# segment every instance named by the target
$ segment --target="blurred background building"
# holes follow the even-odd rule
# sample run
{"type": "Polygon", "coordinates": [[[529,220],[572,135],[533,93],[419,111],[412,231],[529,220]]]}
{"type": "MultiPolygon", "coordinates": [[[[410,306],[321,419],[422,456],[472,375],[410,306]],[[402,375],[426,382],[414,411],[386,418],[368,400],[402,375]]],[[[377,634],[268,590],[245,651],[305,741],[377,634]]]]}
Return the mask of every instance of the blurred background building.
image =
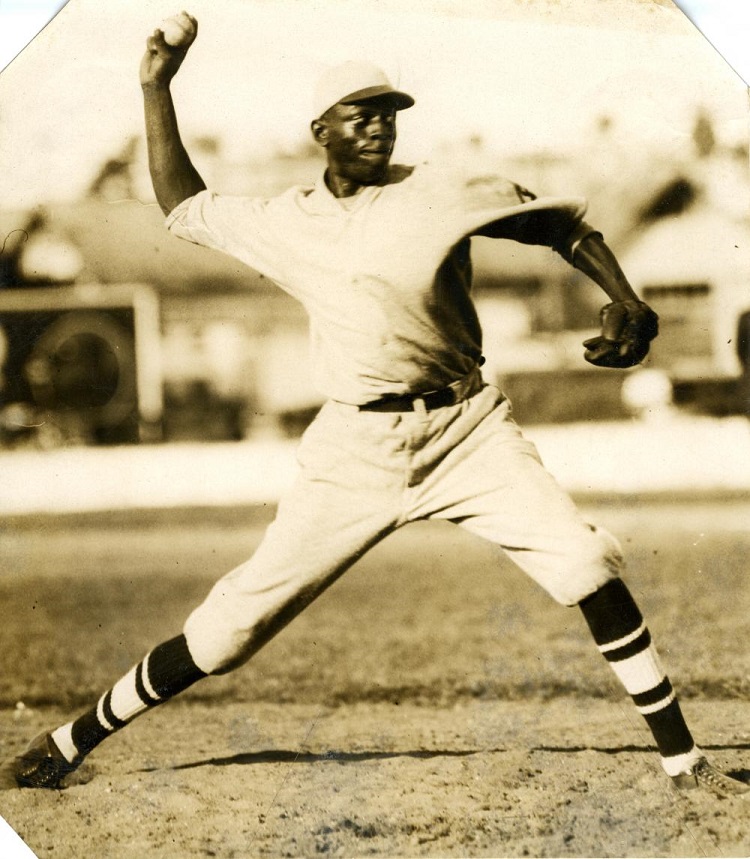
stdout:
{"type": "MultiPolygon", "coordinates": [[[[634,285],[661,316],[661,333],[645,366],[626,372],[596,369],[583,362],[581,342],[596,331],[604,294],[549,250],[484,239],[473,240],[476,297],[485,333],[486,377],[507,389],[522,424],[607,420],[681,412],[715,416],[747,413],[747,332],[739,332],[741,315],[750,308],[748,128],[711,88],[723,73],[684,32],[685,20],[665,17],[667,3],[535,1],[522,10],[517,3],[499,2],[497,16],[476,3],[477,17],[444,3],[433,18],[374,16],[374,7],[330,4],[331,21],[347,18],[350,35],[368,45],[380,29],[409,47],[404,72],[419,84],[421,113],[433,124],[404,116],[405,161],[421,157],[421,143],[431,141],[430,157],[503,174],[541,194],[579,194],[590,199],[588,219],[602,231],[634,285]],[[700,95],[676,83],[674,67],[693,52],[700,95]],[[664,65],[640,68],[637,51],[664,65]],[[490,112],[480,107],[489,92],[497,99],[490,112]],[[626,95],[639,113],[622,112],[626,95]],[[453,123],[442,127],[447,104],[453,123]]],[[[142,48],[143,20],[79,0],[69,3],[51,26],[47,53],[33,44],[18,61],[36,71],[25,77],[9,66],[0,79],[0,112],[16,123],[14,136],[0,125],[0,157],[18,160],[24,139],[46,148],[24,153],[24,171],[4,170],[12,193],[0,193],[0,445],[9,448],[297,436],[321,402],[307,375],[307,323],[302,308],[274,285],[229,257],[179,241],[168,234],[150,188],[137,94],[123,88],[122,72],[142,48]],[[118,22],[104,61],[72,50],[108,22],[118,22]],[[47,59],[64,48],[65,62],[59,67],[47,59]],[[76,86],[85,75],[94,76],[94,88],[76,86]]],[[[196,0],[203,34],[179,80],[195,97],[179,102],[189,151],[211,188],[235,194],[269,195],[317,179],[323,160],[307,138],[304,99],[288,82],[314,67],[310,57],[291,59],[264,37],[293,16],[299,31],[284,29],[289,46],[310,45],[323,25],[308,10],[271,3],[262,9],[228,1],[220,16],[205,0],[196,0]],[[206,76],[244,82],[220,91],[206,76]],[[255,122],[264,130],[245,147],[255,122]],[[227,131],[228,116],[242,125],[227,131]],[[246,34],[257,36],[248,52],[246,34]]],[[[335,60],[328,43],[319,50],[335,60]]]]}
{"type": "MultiPolygon", "coordinates": [[[[135,202],[149,194],[143,141],[133,138],[95,171],[83,198],[26,211],[0,211],[0,232],[7,237],[0,261],[0,325],[3,366],[2,425],[4,445],[59,445],[195,439],[239,439],[272,433],[295,435],[321,402],[307,375],[307,321],[301,308],[273,284],[229,257],[176,240],[166,232],[159,208],[135,202]]],[[[584,147],[570,152],[528,152],[498,164],[477,136],[447,145],[438,157],[500,172],[546,193],[576,187],[591,200],[591,220],[602,229],[636,288],[660,313],[661,329],[640,391],[628,373],[591,368],[582,361],[581,341],[595,332],[603,294],[550,251],[507,242],[473,239],[476,296],[485,332],[488,378],[506,388],[523,423],[624,418],[643,400],[670,398],[681,408],[705,414],[738,414],[744,410],[736,326],[743,311],[750,309],[750,263],[745,239],[750,227],[747,146],[720,141],[706,112],[696,113],[692,137],[679,162],[655,152],[634,153],[619,146],[616,124],[602,115],[584,147]]],[[[200,138],[189,143],[200,155],[208,182],[247,194],[271,195],[295,183],[313,181],[322,166],[318,154],[306,147],[253,163],[231,163],[216,138],[200,138]]]]}

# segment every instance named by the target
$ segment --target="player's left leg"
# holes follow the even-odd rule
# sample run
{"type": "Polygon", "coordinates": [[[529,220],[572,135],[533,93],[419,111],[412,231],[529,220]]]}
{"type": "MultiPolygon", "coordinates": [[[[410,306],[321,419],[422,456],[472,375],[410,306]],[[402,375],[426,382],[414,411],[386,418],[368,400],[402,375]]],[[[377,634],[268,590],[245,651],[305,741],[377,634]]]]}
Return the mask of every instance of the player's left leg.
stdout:
{"type": "Polygon", "coordinates": [[[706,787],[722,795],[736,795],[750,792],[750,785],[724,775],[710,765],[694,741],[685,721],[671,684],[662,667],[648,629],[632,595],[622,580],[612,579],[578,603],[599,649],[647,722],[661,756],[662,766],[678,788],[706,787]]]}
{"type": "Polygon", "coordinates": [[[694,766],[701,756],[685,721],[671,684],[662,666],[648,629],[631,593],[620,578],[609,581],[578,603],[594,638],[595,643],[647,722],[661,756],[662,764],[667,774],[674,777],[694,766]]]}
{"type": "MultiPolygon", "coordinates": [[[[509,405],[498,396],[495,409],[446,457],[438,461],[414,490],[412,516],[445,518],[501,546],[509,556],[562,605],[579,606],[601,652],[645,719],[659,752],[664,771],[680,785],[699,781],[719,793],[738,793],[750,790],[750,786],[724,776],[706,763],[688,728],[670,682],[663,669],[642,616],[628,588],[620,578],[624,564],[619,544],[607,531],[588,525],[570,498],[543,467],[534,446],[526,440],[511,419],[509,405]]],[[[479,397],[493,398],[490,386],[479,397]]]]}
{"type": "Polygon", "coordinates": [[[672,685],[663,668],[647,627],[632,595],[622,580],[613,578],[578,603],[599,649],[645,719],[661,757],[662,767],[678,789],[702,787],[722,796],[750,794],[750,785],[725,775],[712,766],[695,743],[683,716],[672,685]]]}

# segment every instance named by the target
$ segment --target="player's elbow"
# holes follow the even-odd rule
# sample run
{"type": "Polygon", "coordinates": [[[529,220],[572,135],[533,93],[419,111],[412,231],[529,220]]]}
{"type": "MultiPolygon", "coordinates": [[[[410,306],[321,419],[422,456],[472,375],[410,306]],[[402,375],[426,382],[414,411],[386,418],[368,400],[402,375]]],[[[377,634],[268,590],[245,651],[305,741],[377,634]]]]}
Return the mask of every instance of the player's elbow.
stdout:
{"type": "Polygon", "coordinates": [[[182,203],[194,196],[201,191],[206,189],[205,185],[202,181],[191,184],[189,187],[178,185],[168,185],[166,186],[155,181],[154,188],[157,202],[165,216],[169,214],[182,203]]]}

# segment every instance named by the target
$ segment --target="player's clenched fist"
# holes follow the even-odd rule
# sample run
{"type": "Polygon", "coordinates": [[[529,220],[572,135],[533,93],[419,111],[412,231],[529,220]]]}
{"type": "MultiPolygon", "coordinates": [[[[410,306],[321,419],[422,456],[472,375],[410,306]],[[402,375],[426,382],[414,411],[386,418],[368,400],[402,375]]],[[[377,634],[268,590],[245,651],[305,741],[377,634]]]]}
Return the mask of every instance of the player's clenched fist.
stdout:
{"type": "Polygon", "coordinates": [[[190,47],[197,37],[198,21],[185,11],[164,21],[147,40],[147,49],[141,62],[140,73],[141,86],[146,86],[150,84],[168,84],[178,71],[190,47]]]}

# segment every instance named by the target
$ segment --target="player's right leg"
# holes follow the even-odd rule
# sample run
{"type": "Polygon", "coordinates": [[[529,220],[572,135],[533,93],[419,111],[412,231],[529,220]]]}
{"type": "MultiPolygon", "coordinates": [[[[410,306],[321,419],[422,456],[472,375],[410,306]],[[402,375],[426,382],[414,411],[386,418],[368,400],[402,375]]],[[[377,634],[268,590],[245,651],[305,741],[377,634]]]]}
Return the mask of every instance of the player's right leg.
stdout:
{"type": "Polygon", "coordinates": [[[34,738],[22,754],[4,763],[0,769],[0,788],[24,787],[56,789],[62,787],[63,780],[80,766],[86,755],[109,736],[146,711],[168,700],[207,675],[194,663],[183,634],[159,645],[151,651],[96,702],[92,708],[73,721],[66,723],[50,733],[43,733],[34,738]]]}
{"type": "Polygon", "coordinates": [[[331,403],[309,428],[300,447],[301,476],[279,506],[276,518],[252,558],[218,581],[202,604],[188,617],[182,634],[155,647],[80,717],[36,738],[25,752],[0,767],[0,787],[58,788],[98,744],[141,714],[162,703],[208,675],[228,672],[242,664],[307,606],[369,548],[395,528],[401,511],[402,478],[398,467],[389,467],[389,449],[400,459],[398,433],[390,432],[395,419],[388,415],[373,416],[350,428],[351,411],[331,403]]]}

